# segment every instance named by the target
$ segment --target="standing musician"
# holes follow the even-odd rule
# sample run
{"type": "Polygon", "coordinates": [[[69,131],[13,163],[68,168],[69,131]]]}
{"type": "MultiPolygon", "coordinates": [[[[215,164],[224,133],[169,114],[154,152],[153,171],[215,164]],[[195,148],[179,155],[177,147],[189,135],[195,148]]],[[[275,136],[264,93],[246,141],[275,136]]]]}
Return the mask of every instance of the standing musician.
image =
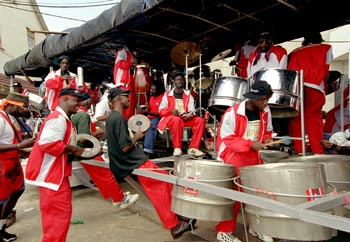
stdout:
{"type": "Polygon", "coordinates": [[[2,102],[0,106],[0,184],[0,241],[13,241],[17,239],[17,235],[6,232],[6,220],[22,194],[23,194],[25,187],[23,170],[19,158],[21,149],[33,146],[36,137],[22,140],[21,134],[17,118],[23,116],[28,110],[29,100],[28,96],[24,96],[17,93],[9,93],[7,97],[2,102]]]}
{"type": "MultiPolygon", "coordinates": [[[[304,36],[304,40],[301,47],[298,48],[291,52],[289,58],[288,69],[297,71],[304,70],[304,107],[305,129],[308,136],[311,149],[314,154],[324,154],[323,146],[320,142],[323,138],[323,128],[322,109],[325,102],[325,91],[327,78],[330,64],[333,58],[331,45],[322,43],[323,41],[321,34],[318,32],[309,32],[304,36]]],[[[291,120],[289,127],[291,136],[296,137],[301,137],[301,115],[299,110],[298,116],[291,120]]],[[[299,153],[302,153],[302,142],[299,140],[293,140],[294,149],[299,153]]]]}
{"type": "MultiPolygon", "coordinates": [[[[75,73],[69,71],[70,63],[70,57],[63,55],[58,58],[60,70],[50,72],[46,77],[45,82],[46,90],[44,98],[48,105],[49,111],[54,111],[57,106],[58,106],[59,102],[59,93],[61,89],[69,87],[71,88],[78,89],[78,79],[75,73]]],[[[85,86],[80,90],[85,90],[85,86]]]]}

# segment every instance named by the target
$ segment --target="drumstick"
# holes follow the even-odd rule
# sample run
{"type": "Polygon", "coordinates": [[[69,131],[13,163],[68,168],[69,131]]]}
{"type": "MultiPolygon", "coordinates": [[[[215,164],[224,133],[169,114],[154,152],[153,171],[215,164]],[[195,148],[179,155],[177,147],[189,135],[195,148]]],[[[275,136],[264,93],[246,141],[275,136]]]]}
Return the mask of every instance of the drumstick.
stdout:
{"type": "Polygon", "coordinates": [[[277,144],[279,144],[290,145],[292,142],[290,137],[288,136],[283,136],[282,139],[270,142],[271,143],[264,144],[265,147],[270,146],[277,144]]]}

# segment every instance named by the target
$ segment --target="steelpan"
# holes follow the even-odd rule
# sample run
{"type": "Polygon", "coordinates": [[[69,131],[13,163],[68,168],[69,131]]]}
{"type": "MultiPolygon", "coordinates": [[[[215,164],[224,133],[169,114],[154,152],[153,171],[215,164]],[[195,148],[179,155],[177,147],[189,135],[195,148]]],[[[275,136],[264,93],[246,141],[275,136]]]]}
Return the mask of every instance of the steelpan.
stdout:
{"type": "Polygon", "coordinates": [[[291,118],[296,116],[299,109],[299,81],[298,74],[296,71],[284,69],[272,69],[263,69],[258,71],[254,74],[250,84],[252,84],[256,81],[264,80],[268,82],[271,86],[273,93],[272,97],[269,99],[268,103],[271,110],[272,117],[277,118],[291,118]]]}
{"type": "Polygon", "coordinates": [[[249,84],[247,80],[242,78],[230,76],[224,76],[217,79],[214,84],[213,91],[212,91],[208,106],[221,111],[225,112],[227,108],[231,106],[244,100],[243,94],[249,91],[249,84]]]}
{"type": "MultiPolygon", "coordinates": [[[[190,188],[174,185],[172,193],[172,201],[171,210],[177,214],[184,216],[203,220],[216,221],[232,220],[233,212],[233,201],[229,199],[214,195],[205,192],[190,188]]],[[[176,160],[174,163],[174,175],[180,178],[184,178],[191,179],[196,181],[218,186],[226,188],[233,189],[233,183],[232,181],[234,173],[234,166],[216,161],[202,160],[176,160]]]]}
{"type": "MultiPolygon", "coordinates": [[[[296,205],[307,202],[311,198],[307,196],[307,191],[314,193],[322,189],[327,194],[327,187],[325,171],[323,164],[318,163],[300,162],[291,163],[291,162],[278,163],[250,166],[240,168],[240,176],[243,187],[243,191],[250,194],[263,197],[288,204],[292,205],[296,205]]],[[[328,240],[337,232],[333,229],[295,219],[288,216],[257,207],[247,204],[245,208],[246,216],[250,227],[255,231],[276,238],[291,240],[310,241],[317,241],[328,240]]],[[[333,213],[333,211],[327,211],[327,213],[333,213]]]]}
{"type": "MultiPolygon", "coordinates": [[[[350,157],[346,155],[312,155],[310,156],[306,156],[296,157],[284,159],[285,162],[315,162],[323,164],[325,169],[326,179],[327,183],[334,187],[338,193],[343,191],[350,192],[350,157]]],[[[334,209],[336,215],[341,216],[350,217],[350,210],[341,206],[334,209]]]]}

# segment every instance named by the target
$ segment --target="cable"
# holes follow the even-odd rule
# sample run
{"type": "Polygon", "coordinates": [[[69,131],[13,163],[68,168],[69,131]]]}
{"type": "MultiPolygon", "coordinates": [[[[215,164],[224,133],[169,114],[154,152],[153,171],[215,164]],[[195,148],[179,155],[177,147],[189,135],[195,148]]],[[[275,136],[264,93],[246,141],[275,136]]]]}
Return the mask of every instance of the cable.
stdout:
{"type": "Polygon", "coordinates": [[[30,10],[14,7],[1,4],[0,5],[1,6],[6,7],[19,10],[30,12],[37,13],[43,15],[49,16],[56,17],[60,18],[65,19],[76,21],[84,22],[84,23],[88,21],[84,20],[78,19],[67,17],[65,17],[57,15],[45,13],[40,12],[36,11],[30,10]]]}
{"type": "Polygon", "coordinates": [[[58,6],[36,4],[26,3],[21,3],[15,2],[17,3],[12,3],[1,1],[0,2],[0,3],[13,5],[28,6],[44,7],[47,8],[63,8],[61,9],[68,8],[72,9],[75,8],[84,8],[95,7],[99,7],[111,5],[115,5],[116,3],[97,4],[91,5],[76,5],[72,6],[62,5],[56,5],[58,6]]]}

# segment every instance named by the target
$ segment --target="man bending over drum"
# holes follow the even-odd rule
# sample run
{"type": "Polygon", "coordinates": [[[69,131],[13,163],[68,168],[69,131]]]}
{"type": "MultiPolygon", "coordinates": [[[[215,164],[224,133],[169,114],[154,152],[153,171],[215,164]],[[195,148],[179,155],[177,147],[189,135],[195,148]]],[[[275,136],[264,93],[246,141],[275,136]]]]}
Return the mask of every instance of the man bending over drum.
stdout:
{"type": "Polygon", "coordinates": [[[174,75],[175,88],[165,94],[159,107],[159,113],[162,118],[158,124],[158,128],[162,133],[166,127],[169,129],[172,135],[172,140],[174,148],[173,156],[180,156],[182,153],[181,149],[182,143],[182,133],[185,126],[192,128],[192,137],[189,148],[188,153],[197,157],[204,156],[203,152],[199,150],[200,143],[205,131],[205,119],[196,116],[195,112],[194,99],[188,90],[184,90],[185,77],[185,73],[181,72],[176,72],[174,75]]]}
{"type": "MultiPolygon", "coordinates": [[[[247,100],[232,106],[225,112],[221,120],[218,132],[218,137],[217,148],[219,157],[226,163],[235,166],[235,176],[239,175],[239,167],[263,164],[263,161],[260,157],[258,151],[264,149],[264,144],[268,143],[272,141],[272,130],[271,113],[267,103],[273,92],[269,84],[265,81],[260,81],[253,84],[249,92],[243,95],[247,100]]],[[[240,202],[235,202],[233,210],[233,220],[221,221],[216,227],[218,242],[241,242],[241,240],[235,237],[232,232],[236,231],[236,222],[238,213],[240,206],[240,202]]],[[[249,233],[265,242],[273,242],[273,239],[269,236],[257,233],[250,228],[249,233]]]]}

